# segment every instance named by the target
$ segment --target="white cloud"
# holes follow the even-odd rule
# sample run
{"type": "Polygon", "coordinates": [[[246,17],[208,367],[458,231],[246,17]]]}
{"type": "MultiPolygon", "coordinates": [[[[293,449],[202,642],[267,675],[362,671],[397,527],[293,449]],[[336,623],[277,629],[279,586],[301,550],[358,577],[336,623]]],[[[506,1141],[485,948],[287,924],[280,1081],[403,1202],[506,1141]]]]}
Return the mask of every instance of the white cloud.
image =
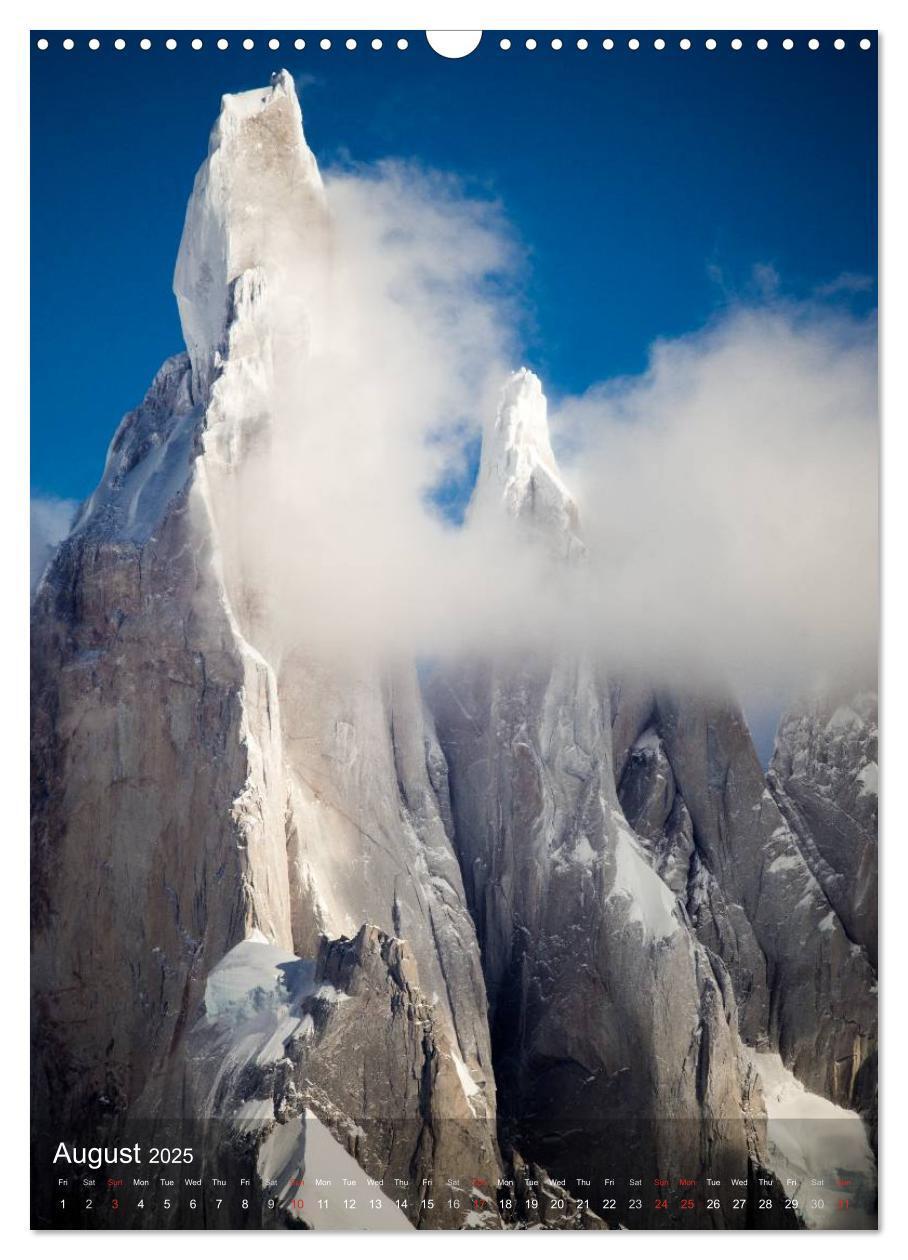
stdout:
{"type": "Polygon", "coordinates": [[[324,320],[313,336],[309,355],[284,341],[275,363],[274,421],[270,446],[246,462],[232,519],[239,562],[269,604],[283,648],[295,644],[304,626],[307,640],[337,650],[346,642],[354,650],[433,643],[457,612],[449,585],[474,567],[460,557],[469,547],[430,505],[430,493],[441,479],[463,470],[466,443],[489,412],[514,355],[512,284],[515,247],[495,204],[466,199],[455,182],[392,163],[364,173],[339,173],[326,180],[331,211],[332,270],[324,320]]]}
{"type": "Polygon", "coordinates": [[[596,619],[614,654],[713,669],[754,690],[799,685],[818,675],[840,677],[843,671],[871,669],[876,659],[878,579],[878,449],[875,329],[871,323],[813,306],[773,302],[733,309],[701,333],[655,346],[645,375],[596,386],[581,398],[562,400],[555,425],[569,451],[568,472],[578,489],[597,580],[596,619]]]}
{"type": "MultiPolygon", "coordinates": [[[[712,672],[761,697],[803,685],[821,672],[837,676],[875,661],[877,614],[877,445],[874,330],[871,324],[812,305],[786,305],[769,283],[755,304],[730,307],[707,330],[656,346],[643,376],[601,383],[552,407],[555,444],[579,504],[590,563],[560,578],[505,531],[453,528],[430,506],[431,487],[464,467],[466,443],[494,413],[497,392],[511,368],[518,366],[516,285],[521,258],[497,205],[469,200],[452,180],[390,164],[328,177],[332,262],[324,319],[303,353],[290,336],[276,345],[274,416],[270,445],[246,462],[236,498],[223,517],[228,546],[275,631],[275,653],[301,646],[318,651],[444,653],[584,642],[620,668],[631,663],[660,673],[712,672]]],[[[292,304],[293,265],[283,268],[292,304]]]]}
{"type": "Polygon", "coordinates": [[[68,533],[78,506],[77,501],[49,496],[35,496],[30,500],[30,588],[33,593],[46,566],[58,544],[68,533]]]}

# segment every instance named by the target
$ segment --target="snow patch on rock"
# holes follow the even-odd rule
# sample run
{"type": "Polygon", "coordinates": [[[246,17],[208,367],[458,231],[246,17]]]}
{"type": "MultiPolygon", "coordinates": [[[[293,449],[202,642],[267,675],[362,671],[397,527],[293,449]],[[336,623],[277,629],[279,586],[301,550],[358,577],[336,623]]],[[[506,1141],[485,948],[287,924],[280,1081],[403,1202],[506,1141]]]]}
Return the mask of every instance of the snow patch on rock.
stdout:
{"type": "Polygon", "coordinates": [[[876,1166],[864,1125],[858,1113],[844,1109],[810,1091],[785,1067],[779,1054],[744,1048],[744,1053],[761,1080],[768,1119],[767,1134],[771,1169],[780,1180],[786,1197],[798,1201],[798,1213],[810,1228],[835,1228],[842,1223],[834,1208],[839,1197],[850,1200],[849,1223],[853,1229],[865,1221],[867,1227],[875,1227],[876,1218],[874,1209],[876,1166]],[[835,1184],[839,1179],[849,1183],[841,1188],[835,1184]]]}
{"type": "Polygon", "coordinates": [[[457,1075],[471,1111],[476,1114],[475,1109],[471,1100],[482,1091],[471,1075],[462,1057],[456,1047],[452,1047],[450,1053],[457,1075]]]}
{"type": "Polygon", "coordinates": [[[872,762],[865,765],[859,772],[857,778],[861,785],[861,795],[874,796],[878,796],[878,792],[879,770],[877,762],[872,762]]]}
{"type": "Polygon", "coordinates": [[[641,925],[646,936],[658,941],[676,936],[682,930],[677,915],[677,898],[654,870],[640,850],[634,837],[623,825],[619,825],[615,849],[615,880],[607,899],[624,901],[627,906],[627,922],[641,925]]]}

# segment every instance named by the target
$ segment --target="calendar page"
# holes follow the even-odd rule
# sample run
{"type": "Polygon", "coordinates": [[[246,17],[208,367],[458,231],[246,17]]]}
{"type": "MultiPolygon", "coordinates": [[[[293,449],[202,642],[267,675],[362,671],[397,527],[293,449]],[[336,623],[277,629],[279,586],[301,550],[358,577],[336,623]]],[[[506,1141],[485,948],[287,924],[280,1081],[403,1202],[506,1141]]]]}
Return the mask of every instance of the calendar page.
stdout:
{"type": "Polygon", "coordinates": [[[44,1230],[870,1230],[877,1222],[877,849],[878,433],[876,363],[877,34],[870,30],[461,31],[31,31],[32,1227],[44,1230]]]}

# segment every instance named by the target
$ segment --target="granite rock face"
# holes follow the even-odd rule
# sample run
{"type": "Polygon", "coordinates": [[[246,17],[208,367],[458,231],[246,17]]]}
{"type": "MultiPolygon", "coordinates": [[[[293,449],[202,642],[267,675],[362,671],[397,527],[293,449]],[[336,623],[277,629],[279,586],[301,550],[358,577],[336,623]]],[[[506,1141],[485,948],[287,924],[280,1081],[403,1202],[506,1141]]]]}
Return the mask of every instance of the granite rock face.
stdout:
{"type": "MultiPolygon", "coordinates": [[[[619,1161],[699,1169],[737,1160],[745,1149],[758,1167],[764,1158],[760,1083],[742,1059],[741,1042],[777,1052],[808,1090],[871,1115],[868,1088],[875,1071],[875,982],[866,951],[851,937],[805,844],[770,790],[741,712],[732,697],[701,687],[695,695],[630,678],[608,680],[603,663],[584,652],[547,657],[527,650],[520,659],[472,659],[436,671],[428,691],[449,773],[455,839],[482,950],[489,996],[503,1135],[554,1172],[571,1170],[569,1149],[579,1133],[589,1166],[602,1173],[619,1161]],[[674,1123],[634,1126],[632,1118],[670,1116],[674,1123]]],[[[518,526],[526,543],[547,557],[554,575],[585,564],[578,511],[554,461],[545,431],[545,402],[536,378],[522,371],[510,380],[486,437],[467,528],[498,510],[518,526]]],[[[847,726],[864,759],[849,774],[859,792],[874,750],[857,716],[847,726]]]]}
{"type": "MultiPolygon", "coordinates": [[[[468,1107],[453,1068],[425,1068],[420,1106],[440,1121],[453,1097],[456,1116],[468,1115],[475,1168],[496,1169],[495,1090],[479,951],[446,821],[445,765],[424,709],[412,661],[386,667],[359,660],[355,669],[277,644],[254,572],[231,545],[237,478],[251,452],[268,447],[273,424],[270,408],[282,337],[305,315],[308,346],[319,334],[318,291],[329,223],[320,177],[304,138],[292,79],[282,73],[268,89],[226,98],[189,206],[175,281],[189,352],[165,363],[140,407],[124,419],[112,443],[102,481],[42,579],[33,605],[34,817],[34,966],[36,1094],[47,1123],[120,1125],[177,1104],[186,1078],[186,1038],[196,1022],[210,976],[225,955],[256,933],[275,948],[313,958],[323,937],[355,936],[363,923],[407,941],[437,1041],[456,1055],[472,1094],[468,1107]],[[294,273],[296,306],[281,291],[283,267],[294,273]]],[[[389,1029],[377,1025],[375,1070],[386,1082],[405,1070],[395,1009],[389,1029]]],[[[422,1157],[426,1168],[447,1152],[430,1144],[422,1157]]]]}
{"type": "MultiPolygon", "coordinates": [[[[734,990],[720,957],[697,939],[684,907],[648,850],[649,841],[634,834],[618,802],[613,764],[611,700],[606,678],[586,654],[463,662],[437,672],[430,684],[431,703],[449,772],[454,829],[467,892],[483,954],[504,1133],[523,1154],[544,1163],[552,1174],[578,1175],[578,1156],[595,1177],[632,1164],[654,1174],[660,1168],[702,1168],[708,1156],[713,1166],[742,1167],[748,1147],[734,990]]],[[[536,377],[521,371],[506,386],[494,425],[489,428],[468,524],[498,509],[522,529],[528,546],[541,548],[554,566],[584,564],[577,509],[555,466],[545,428],[545,401],[536,377]]]]}
{"type": "Polygon", "coordinates": [[[788,823],[796,833],[805,856],[850,939],[864,949],[875,968],[877,955],[878,803],[878,730],[876,693],[868,691],[833,698],[826,695],[784,715],[780,723],[767,779],[771,790],[788,823]]]}
{"type": "MultiPolygon", "coordinates": [[[[474,1079],[420,987],[417,962],[408,944],[366,924],[353,938],[322,938],[316,958],[307,961],[275,948],[258,935],[243,942],[226,955],[208,977],[202,1013],[188,1037],[188,1087],[192,1111],[221,1120],[232,1143],[252,1147],[263,1179],[276,1178],[274,1193],[283,1198],[293,1177],[309,1178],[308,1205],[294,1214],[318,1228],[314,1177],[331,1177],[330,1161],[306,1159],[320,1126],[375,1182],[377,1193],[398,1204],[412,1226],[502,1228],[494,1193],[501,1167],[493,1128],[489,1127],[482,1085],[474,1079]],[[437,1176],[442,1168],[450,1179],[446,1186],[437,1176]]],[[[340,1199],[344,1187],[329,1183],[323,1194],[340,1199]]]]}
{"type": "Polygon", "coordinates": [[[515,1227],[520,1229],[601,1230],[609,1228],[605,1221],[588,1206],[588,1202],[565,1191],[563,1184],[556,1184],[545,1170],[538,1165],[524,1161],[516,1151],[507,1170],[509,1185],[504,1189],[503,1202],[515,1227]]]}
{"type": "Polygon", "coordinates": [[[751,1044],[779,1050],[785,1063],[809,1088],[848,1108],[860,1103],[862,1066],[874,1055],[876,1022],[875,981],[867,950],[850,935],[800,833],[790,824],[767,784],[740,709],[727,697],[710,700],[677,693],[660,693],[630,686],[617,702],[625,711],[616,752],[620,797],[632,825],[640,827],[659,859],[680,886],[686,865],[686,907],[700,939],[723,958],[734,982],[744,1036],[751,1044]]]}
{"type": "Polygon", "coordinates": [[[87,513],[58,553],[37,594],[33,609],[33,979],[38,1073],[47,1075],[35,1094],[59,1117],[100,1119],[129,1107],[148,1079],[168,1061],[201,994],[206,968],[256,924],[289,945],[287,864],[269,841],[268,828],[283,829],[283,801],[264,786],[265,765],[276,753],[269,739],[253,751],[246,734],[252,713],[268,709],[268,671],[238,645],[211,569],[211,546],[195,527],[188,471],[192,437],[185,441],[184,485],[174,493],[166,518],[144,541],[121,532],[119,490],[141,476],[144,447],[154,450],[172,434],[193,426],[198,418],[188,399],[189,362],[183,357],[162,369],[145,406],[125,419],[112,445],[105,480],[113,501],[87,513]],[[258,791],[255,809],[242,807],[258,791]]]}

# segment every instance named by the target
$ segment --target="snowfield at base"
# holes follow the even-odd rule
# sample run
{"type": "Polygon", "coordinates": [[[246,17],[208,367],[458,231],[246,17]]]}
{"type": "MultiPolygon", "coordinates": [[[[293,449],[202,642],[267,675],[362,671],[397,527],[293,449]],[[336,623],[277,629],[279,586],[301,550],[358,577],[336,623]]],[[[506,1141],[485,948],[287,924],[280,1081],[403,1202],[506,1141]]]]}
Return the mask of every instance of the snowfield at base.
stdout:
{"type": "Polygon", "coordinates": [[[228,952],[212,970],[207,980],[204,1001],[206,1014],[211,1021],[227,1018],[239,1021],[252,1018],[261,1012],[289,1006],[293,998],[302,996],[300,987],[311,981],[314,964],[303,962],[289,951],[271,945],[261,933],[255,929],[251,935],[228,952]],[[289,990],[289,979],[292,975],[294,982],[294,993],[289,990]]]}
{"type": "Polygon", "coordinates": [[[358,1188],[363,1180],[363,1170],[311,1110],[306,1109],[305,1115],[276,1126],[260,1148],[257,1171],[263,1182],[276,1181],[276,1198],[292,1202],[291,1182],[302,1173],[307,1181],[307,1192],[302,1193],[303,1208],[290,1207],[291,1214],[314,1228],[398,1231],[414,1229],[413,1225],[379,1185],[362,1191],[358,1188]],[[311,1183],[316,1177],[332,1183],[315,1191],[311,1183]],[[354,1190],[344,1189],[345,1178],[355,1186],[354,1190]],[[319,1209],[318,1202],[327,1203],[327,1208],[319,1209]]]}
{"type": "MultiPolygon", "coordinates": [[[[313,992],[314,962],[302,960],[286,950],[271,945],[260,931],[253,930],[247,938],[227,953],[213,969],[207,981],[204,1001],[205,1013],[193,1032],[198,1054],[217,1060],[217,1067],[209,1105],[216,1114],[219,1086],[236,1077],[250,1064],[263,1065],[280,1061],[285,1055],[286,1043],[291,1036],[310,1037],[313,1026],[311,1016],[302,1014],[301,1005],[313,992]]],[[[273,1098],[249,1100],[234,1113],[234,1118],[246,1126],[268,1123],[274,1116],[273,1098]]]]}
{"type": "MultiPolygon", "coordinates": [[[[205,1020],[216,1040],[212,1044],[221,1062],[218,1081],[242,1071],[245,1064],[275,1062],[283,1056],[285,1041],[292,1035],[305,1035],[312,1016],[301,1017],[300,1004],[309,996],[336,1003],[349,998],[329,984],[313,987],[314,964],[272,945],[262,933],[254,928],[246,939],[229,951],[210,973],[205,992],[205,1020]]],[[[411,1223],[377,1185],[364,1200],[360,1191],[344,1191],[344,1176],[361,1185],[364,1171],[309,1109],[285,1123],[275,1122],[274,1099],[270,1097],[248,1099],[233,1114],[234,1121],[252,1130],[272,1125],[259,1150],[258,1170],[263,1181],[276,1181],[275,1193],[293,1215],[316,1228],[412,1229],[411,1223]],[[293,1208],[292,1181],[303,1171],[308,1179],[316,1176],[332,1180],[332,1187],[321,1192],[329,1208],[318,1212],[309,1195],[301,1195],[305,1209],[293,1208]],[[358,1200],[354,1210],[343,1205],[350,1194],[358,1200]]],[[[466,1095],[480,1092],[462,1060],[455,1054],[455,1065],[466,1095]]]]}
{"type": "Polygon", "coordinates": [[[875,1162],[864,1125],[857,1113],[841,1108],[806,1089],[784,1065],[778,1053],[756,1051],[744,1046],[744,1052],[762,1081],[768,1120],[767,1133],[771,1169],[782,1184],[785,1197],[798,1201],[798,1212],[810,1229],[837,1228],[836,1202],[841,1198],[849,1200],[849,1225],[853,1228],[866,1218],[866,1227],[875,1228],[875,1162]],[[837,1177],[850,1181],[847,1187],[836,1186],[837,1177]],[[822,1178],[821,1187],[812,1183],[822,1178]],[[815,1206],[821,1200],[824,1207],[815,1206]]]}

